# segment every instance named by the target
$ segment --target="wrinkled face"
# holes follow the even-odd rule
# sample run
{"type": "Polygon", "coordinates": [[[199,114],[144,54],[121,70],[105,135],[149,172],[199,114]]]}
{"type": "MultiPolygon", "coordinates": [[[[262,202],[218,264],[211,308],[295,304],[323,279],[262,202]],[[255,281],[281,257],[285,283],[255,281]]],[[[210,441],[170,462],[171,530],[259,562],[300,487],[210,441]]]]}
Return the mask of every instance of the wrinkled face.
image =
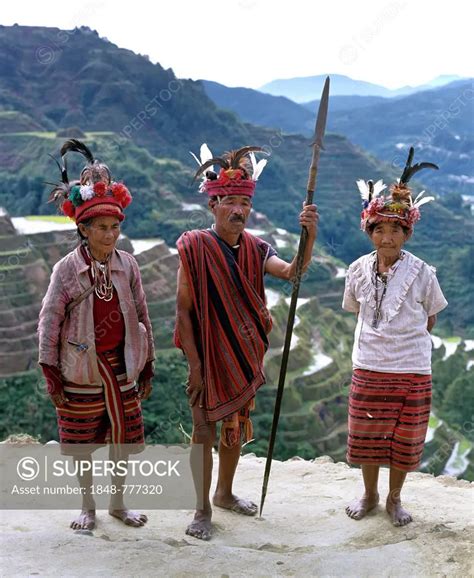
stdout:
{"type": "Polygon", "coordinates": [[[241,195],[222,196],[220,202],[209,201],[209,205],[215,217],[216,227],[231,234],[240,234],[244,229],[252,208],[252,203],[251,198],[241,195]]]}
{"type": "Polygon", "coordinates": [[[94,255],[107,255],[113,251],[120,233],[120,222],[118,218],[111,216],[95,217],[89,226],[85,226],[83,223],[79,224],[80,231],[88,239],[88,243],[91,251],[94,255]]]}
{"type": "Polygon", "coordinates": [[[377,223],[370,236],[374,246],[377,251],[381,256],[390,257],[394,257],[398,256],[403,245],[412,234],[406,232],[397,220],[393,222],[383,222],[377,223]]]}

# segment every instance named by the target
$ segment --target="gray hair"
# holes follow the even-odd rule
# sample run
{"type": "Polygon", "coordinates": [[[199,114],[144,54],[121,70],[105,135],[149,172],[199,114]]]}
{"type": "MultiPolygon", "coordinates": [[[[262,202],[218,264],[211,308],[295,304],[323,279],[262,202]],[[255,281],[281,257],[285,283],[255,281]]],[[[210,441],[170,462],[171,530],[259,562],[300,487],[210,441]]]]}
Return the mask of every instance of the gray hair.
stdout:
{"type": "MultiPolygon", "coordinates": [[[[81,232],[79,227],[78,225],[76,232],[77,233],[77,237],[78,245],[85,244],[87,244],[87,239],[81,232]]],[[[88,228],[90,227],[93,221],[93,217],[91,217],[81,222],[81,224],[88,228]]]]}

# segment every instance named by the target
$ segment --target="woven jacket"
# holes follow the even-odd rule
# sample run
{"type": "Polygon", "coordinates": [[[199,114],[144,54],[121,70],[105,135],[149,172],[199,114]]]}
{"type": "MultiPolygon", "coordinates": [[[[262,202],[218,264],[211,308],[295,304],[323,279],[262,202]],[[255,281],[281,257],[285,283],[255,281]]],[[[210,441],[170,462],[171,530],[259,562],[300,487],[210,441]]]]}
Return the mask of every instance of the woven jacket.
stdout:
{"type": "MultiPolygon", "coordinates": [[[[58,367],[64,380],[78,384],[100,385],[102,383],[99,372],[95,346],[95,330],[106,330],[107,319],[103,320],[104,327],[94,327],[93,308],[94,292],[66,314],[67,305],[85,291],[90,285],[88,267],[81,255],[79,247],[61,259],[54,267],[48,289],[43,301],[39,317],[38,333],[39,337],[39,363],[58,367]]],[[[135,381],[148,360],[154,360],[154,348],[153,335],[139,269],[135,258],[125,251],[115,250],[111,258],[111,278],[118,296],[126,330],[124,348],[124,353],[128,382],[135,381]]]]}

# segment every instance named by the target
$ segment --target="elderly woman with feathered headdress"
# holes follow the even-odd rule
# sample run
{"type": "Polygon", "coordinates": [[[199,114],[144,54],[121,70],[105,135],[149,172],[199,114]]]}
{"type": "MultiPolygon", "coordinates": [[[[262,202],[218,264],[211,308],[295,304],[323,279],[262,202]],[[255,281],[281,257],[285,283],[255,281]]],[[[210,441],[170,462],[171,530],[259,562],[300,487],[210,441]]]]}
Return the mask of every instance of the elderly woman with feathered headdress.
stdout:
{"type": "Polygon", "coordinates": [[[386,188],[382,181],[357,181],[363,202],[361,229],[366,232],[374,246],[375,251],[361,257],[351,264],[347,272],[343,308],[358,315],[352,356],[353,374],[349,397],[348,438],[347,462],[361,466],[365,489],[364,496],[346,507],[346,512],[352,519],[361,519],[369,511],[375,508],[379,500],[378,487],[379,466],[389,465],[389,492],[386,503],[386,509],[394,525],[402,526],[412,521],[411,515],[402,507],[400,495],[407,473],[418,469],[421,460],[430,412],[431,400],[431,341],[430,332],[436,323],[436,315],[448,305],[437,280],[434,268],[404,249],[404,244],[412,236],[414,224],[420,219],[420,206],[434,199],[420,194],[413,200],[408,183],[414,174],[423,169],[438,169],[436,165],[429,163],[412,164],[415,149],[411,148],[405,168],[400,179],[384,194],[386,188]]]}
{"type": "MultiPolygon", "coordinates": [[[[116,248],[125,209],[133,198],[123,183],[113,181],[108,167],[94,158],[89,148],[82,142],[72,139],[65,142],[61,149],[62,164],[58,163],[63,180],[54,187],[49,199],[58,204],[62,212],[76,223],[80,242],[78,246],[55,265],[39,317],[39,361],[45,377],[49,395],[56,409],[62,454],[76,455],[80,451],[82,459],[90,459],[91,444],[95,447],[109,442],[122,449],[124,454],[143,451],[144,435],[141,401],[151,394],[154,352],[153,335],[137,262],[133,256],[116,248]],[[77,181],[69,181],[66,165],[66,154],[76,151],[86,158],[87,163],[77,181]]],[[[70,524],[73,529],[92,529],[95,525],[95,502],[91,493],[92,477],[90,472],[79,478],[83,500],[82,513],[70,524]]],[[[124,508],[122,492],[118,491],[111,499],[109,513],[131,526],[142,526],[147,520],[146,516],[124,508]]],[[[125,479],[121,477],[111,479],[118,488],[125,479]]]]}

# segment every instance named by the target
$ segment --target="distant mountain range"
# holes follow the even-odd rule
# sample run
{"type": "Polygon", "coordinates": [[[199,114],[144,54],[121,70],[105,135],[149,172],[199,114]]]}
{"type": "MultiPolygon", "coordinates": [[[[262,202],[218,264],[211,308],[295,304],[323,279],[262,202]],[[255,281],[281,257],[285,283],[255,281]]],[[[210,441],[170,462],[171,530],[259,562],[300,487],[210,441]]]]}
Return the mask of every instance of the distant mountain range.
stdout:
{"type": "MultiPolygon", "coordinates": [[[[331,91],[328,122],[328,130],[347,136],[351,141],[369,151],[380,159],[400,165],[409,145],[414,145],[423,156],[440,165],[441,170],[437,172],[426,171],[420,174],[421,181],[435,188],[437,192],[474,195],[474,178],[473,97],[474,89],[472,79],[458,80],[447,85],[393,98],[374,96],[333,96],[333,80],[331,76],[331,91]]],[[[315,112],[319,103],[314,101],[300,105],[285,97],[278,97],[243,88],[230,88],[208,81],[202,81],[207,93],[219,107],[233,111],[243,120],[254,124],[271,126],[283,132],[296,132],[310,136],[314,129],[315,112]]]]}
{"type": "Polygon", "coordinates": [[[461,81],[457,81],[442,87],[415,93],[405,97],[377,102],[363,108],[335,111],[331,115],[328,122],[330,130],[344,135],[379,158],[387,160],[394,166],[399,166],[404,162],[409,145],[415,146],[418,160],[430,161],[439,165],[440,171],[425,171],[419,176],[420,180],[440,193],[456,193],[474,195],[474,89],[473,78],[461,81]]]}
{"type": "MultiPolygon", "coordinates": [[[[350,96],[377,96],[390,98],[410,94],[431,88],[442,86],[463,78],[456,75],[440,75],[428,83],[417,86],[407,86],[397,89],[389,89],[380,85],[360,80],[356,80],[344,75],[331,74],[331,92],[333,96],[339,95],[350,96]]],[[[314,96],[321,93],[327,75],[313,76],[274,80],[260,87],[259,91],[276,96],[284,96],[298,103],[302,103],[314,100],[314,96]]]]}
{"type": "MultiPolygon", "coordinates": [[[[300,105],[285,96],[272,96],[253,89],[241,87],[231,88],[213,81],[201,80],[204,88],[209,97],[221,108],[233,111],[244,121],[257,125],[279,128],[284,132],[311,135],[314,129],[315,113],[320,102],[314,101],[300,105]]],[[[383,97],[371,96],[334,96],[331,92],[330,108],[331,112],[342,110],[350,110],[387,100],[383,97]]]]}

